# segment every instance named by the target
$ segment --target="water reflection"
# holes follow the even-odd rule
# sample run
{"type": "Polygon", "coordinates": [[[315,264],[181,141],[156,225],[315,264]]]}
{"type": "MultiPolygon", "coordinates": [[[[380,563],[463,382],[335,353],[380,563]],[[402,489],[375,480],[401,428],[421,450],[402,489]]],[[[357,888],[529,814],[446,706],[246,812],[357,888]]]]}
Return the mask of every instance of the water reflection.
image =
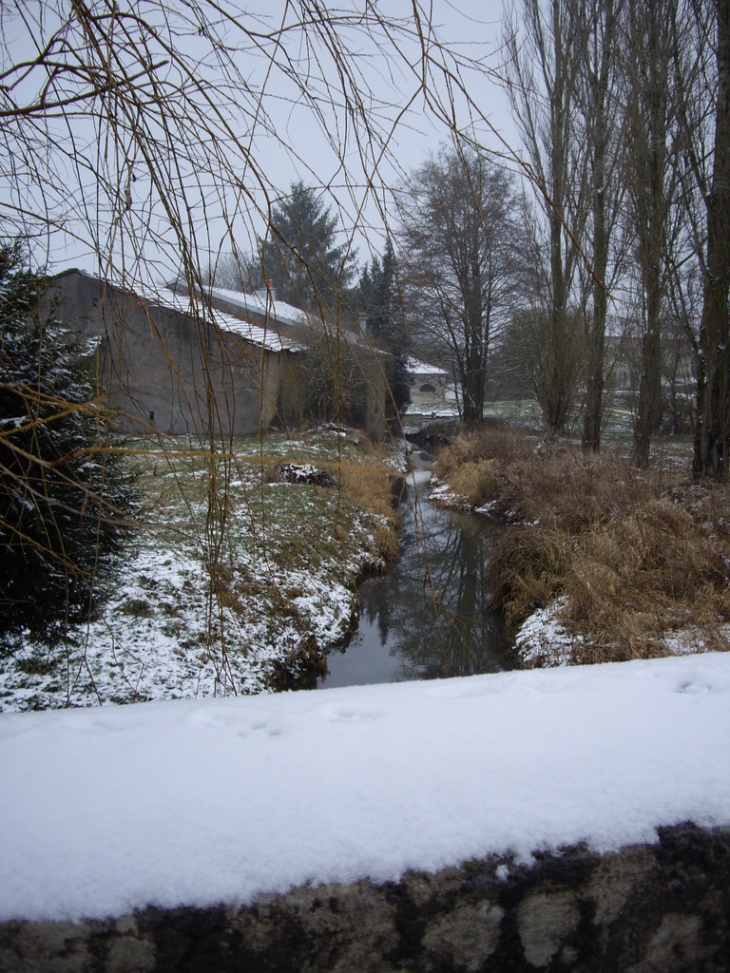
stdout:
{"type": "Polygon", "coordinates": [[[500,618],[489,611],[484,579],[490,555],[502,528],[482,516],[441,510],[428,502],[428,474],[414,474],[409,480],[408,495],[403,506],[404,523],[400,559],[386,575],[363,585],[361,616],[358,628],[345,650],[328,655],[329,674],[319,680],[319,687],[327,687],[473,674],[511,668],[511,649],[500,618]]]}

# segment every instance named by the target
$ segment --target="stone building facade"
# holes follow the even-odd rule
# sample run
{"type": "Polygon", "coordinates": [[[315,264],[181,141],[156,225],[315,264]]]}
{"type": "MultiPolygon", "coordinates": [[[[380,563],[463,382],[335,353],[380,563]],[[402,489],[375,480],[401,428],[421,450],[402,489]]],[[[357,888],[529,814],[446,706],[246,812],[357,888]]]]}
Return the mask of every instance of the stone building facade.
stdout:
{"type": "MultiPolygon", "coordinates": [[[[138,434],[209,436],[211,429],[221,436],[257,434],[273,426],[298,427],[306,416],[305,379],[313,352],[305,340],[311,324],[299,310],[256,295],[238,295],[215,291],[192,295],[181,283],[153,288],[139,284],[116,284],[72,268],[52,279],[57,316],[75,333],[95,360],[99,389],[116,415],[118,428],[138,434]]],[[[385,382],[376,351],[362,346],[359,365],[369,388],[365,424],[371,436],[380,437],[385,429],[385,382]]]]}

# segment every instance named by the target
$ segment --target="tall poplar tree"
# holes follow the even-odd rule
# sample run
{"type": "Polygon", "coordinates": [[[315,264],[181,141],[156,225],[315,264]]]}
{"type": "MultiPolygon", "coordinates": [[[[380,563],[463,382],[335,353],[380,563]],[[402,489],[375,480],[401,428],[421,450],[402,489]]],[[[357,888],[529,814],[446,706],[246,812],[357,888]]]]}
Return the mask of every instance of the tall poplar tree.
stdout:
{"type": "Polygon", "coordinates": [[[651,438],[659,431],[662,415],[662,333],[670,263],[668,227],[678,185],[678,167],[675,152],[675,87],[672,75],[672,26],[677,0],[637,0],[626,7],[624,38],[625,71],[627,98],[624,137],[631,150],[627,155],[628,221],[633,238],[641,299],[640,357],[638,402],[634,419],[634,460],[639,467],[648,466],[651,438]]]}
{"type": "Polygon", "coordinates": [[[730,0],[715,0],[709,6],[715,22],[716,91],[711,183],[705,196],[707,231],[706,260],[704,264],[704,295],[700,334],[700,353],[697,388],[697,422],[694,453],[694,471],[696,475],[713,475],[726,479],[730,473],[730,325],[728,307],[730,292],[730,0]]]}
{"type": "Polygon", "coordinates": [[[576,100],[582,53],[581,23],[571,0],[515,0],[504,27],[504,41],[508,57],[506,86],[531,168],[538,209],[543,219],[533,227],[546,238],[533,247],[533,252],[541,255],[540,266],[535,268],[534,315],[541,336],[540,367],[536,388],[543,419],[550,435],[561,435],[572,412],[576,395],[575,340],[575,314],[570,307],[579,256],[574,229],[585,220],[586,170],[584,155],[585,143],[576,136],[576,100]]]}

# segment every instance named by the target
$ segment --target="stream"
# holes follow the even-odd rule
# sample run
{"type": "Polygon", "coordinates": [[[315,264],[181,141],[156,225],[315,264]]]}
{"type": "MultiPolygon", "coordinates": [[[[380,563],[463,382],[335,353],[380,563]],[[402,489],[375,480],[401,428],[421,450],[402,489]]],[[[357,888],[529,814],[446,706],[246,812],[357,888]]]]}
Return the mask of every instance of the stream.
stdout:
{"type": "Polygon", "coordinates": [[[492,550],[505,528],[482,515],[441,509],[428,500],[430,472],[427,468],[413,470],[407,481],[407,493],[402,502],[401,556],[386,574],[363,583],[359,624],[350,641],[340,649],[332,649],[327,658],[329,673],[318,680],[318,688],[322,688],[468,675],[514,668],[513,652],[500,616],[489,610],[484,578],[492,550]]]}

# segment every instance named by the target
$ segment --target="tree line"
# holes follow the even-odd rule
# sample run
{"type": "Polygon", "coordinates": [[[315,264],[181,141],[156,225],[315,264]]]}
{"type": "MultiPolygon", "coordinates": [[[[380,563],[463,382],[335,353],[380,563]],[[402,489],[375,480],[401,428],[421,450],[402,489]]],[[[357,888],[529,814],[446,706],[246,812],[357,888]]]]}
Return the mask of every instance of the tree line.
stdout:
{"type": "Polygon", "coordinates": [[[636,388],[632,408],[635,463],[647,466],[651,440],[671,419],[674,430],[684,419],[694,432],[694,474],[728,477],[730,418],[728,306],[730,283],[730,4],[725,0],[514,0],[503,22],[504,82],[521,142],[521,180],[471,139],[455,139],[415,172],[396,193],[404,288],[417,333],[431,336],[434,349],[449,361],[461,392],[461,415],[469,421],[481,418],[486,387],[512,368],[537,399],[547,433],[560,436],[577,411],[582,414],[582,442],[587,449],[600,450],[608,384],[619,354],[633,366],[636,388]],[[678,372],[683,362],[689,366],[684,382],[678,372]]]}
{"type": "MultiPolygon", "coordinates": [[[[390,19],[377,6],[335,11],[300,0],[287,4],[282,22],[254,17],[233,3],[152,1],[144,6],[100,0],[69,6],[57,0],[4,4],[0,88],[0,216],[2,220],[2,428],[0,541],[33,574],[31,551],[58,568],[59,600],[70,616],[93,602],[94,580],[121,536],[128,494],[123,476],[110,495],[98,487],[114,467],[94,385],[86,385],[49,319],[24,306],[15,240],[26,240],[38,266],[70,242],[92,258],[100,273],[121,280],[156,279],[180,266],[192,290],[209,280],[211,255],[230,247],[239,279],[226,282],[222,263],[216,280],[246,289],[274,282],[280,296],[326,321],[354,323],[385,350],[394,415],[406,402],[408,354],[445,362],[454,377],[463,418],[479,421],[490,386],[511,369],[531,387],[549,433],[560,435],[580,404],[585,448],[600,449],[611,360],[607,348],[618,329],[638,352],[633,454],[645,466],[667,402],[667,374],[676,376],[683,346],[692,363],[691,415],[695,474],[728,477],[730,422],[728,295],[730,287],[730,0],[514,0],[505,19],[500,66],[492,69],[441,42],[429,11],[418,1],[408,16],[390,19]],[[300,144],[288,144],[272,115],[276,101],[306,112],[329,147],[347,199],[355,199],[348,237],[341,238],[343,199],[319,184],[300,144]],[[381,181],[404,106],[418,103],[443,133],[443,146],[397,185],[381,181]],[[473,90],[495,83],[506,86],[522,146],[498,156],[485,149],[478,133],[488,121],[473,90]],[[270,140],[307,175],[284,194],[271,183],[257,139],[270,140]],[[355,232],[368,234],[360,217],[367,199],[374,200],[384,227],[367,266],[357,267],[355,232]],[[90,558],[70,559],[63,523],[79,523],[90,558]],[[390,103],[378,87],[385,67],[394,84],[390,103]],[[216,218],[225,224],[224,245],[211,238],[216,218]],[[46,388],[46,376],[63,374],[69,384],[46,388]],[[59,423],[68,419],[73,448],[66,448],[59,423]],[[460,125],[456,92],[471,123],[460,125]],[[56,453],[37,453],[45,439],[56,453]],[[271,88],[273,75],[289,88],[271,88]]],[[[210,565],[214,565],[223,523],[215,430],[210,428],[210,565]]],[[[0,599],[24,631],[36,624],[11,589],[16,572],[8,568],[0,599]]]]}
{"type": "Polygon", "coordinates": [[[567,0],[515,0],[504,26],[505,78],[532,179],[536,252],[542,255],[533,292],[540,342],[547,349],[545,374],[536,385],[547,426],[559,433],[565,421],[565,404],[571,400],[574,364],[568,350],[575,345],[577,315],[585,349],[583,384],[585,393],[583,441],[592,450],[600,446],[607,364],[606,343],[609,315],[633,330],[639,350],[638,395],[634,415],[634,459],[640,467],[648,464],[650,440],[661,427],[663,346],[670,346],[672,332],[679,333],[691,353],[693,381],[694,473],[727,476],[730,417],[728,394],[728,287],[730,280],[730,8],[727,0],[590,0],[586,4],[567,0]]]}
{"type": "Polygon", "coordinates": [[[223,263],[219,271],[255,282],[273,281],[280,297],[309,311],[337,316],[346,311],[368,322],[373,336],[384,341],[394,362],[388,374],[398,408],[407,402],[406,353],[417,350],[453,375],[461,417],[472,422],[482,418],[486,394],[509,374],[537,399],[547,433],[560,436],[577,413],[582,416],[582,444],[598,451],[606,419],[606,393],[620,356],[630,367],[635,463],[648,465],[651,439],[663,429],[693,429],[695,475],[728,476],[730,421],[728,294],[730,283],[730,19],[728,0],[514,0],[503,22],[504,82],[521,142],[520,171],[482,148],[475,139],[459,132],[391,191],[394,217],[383,251],[357,275],[354,250],[337,244],[338,223],[316,190],[296,182],[287,198],[273,207],[266,235],[243,267],[223,263]]]}

